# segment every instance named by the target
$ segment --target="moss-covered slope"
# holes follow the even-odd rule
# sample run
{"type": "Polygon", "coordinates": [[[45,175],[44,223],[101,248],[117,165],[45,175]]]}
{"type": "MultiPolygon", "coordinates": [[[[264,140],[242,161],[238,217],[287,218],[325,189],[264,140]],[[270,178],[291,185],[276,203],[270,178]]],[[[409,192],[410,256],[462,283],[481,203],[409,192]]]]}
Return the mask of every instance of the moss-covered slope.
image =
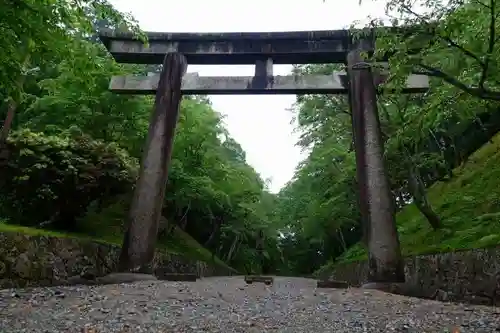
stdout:
{"type": "MultiPolygon", "coordinates": [[[[39,236],[44,235],[58,237],[71,237],[108,243],[121,246],[123,239],[123,222],[125,218],[128,207],[127,197],[121,198],[98,213],[90,212],[82,219],[78,222],[80,232],[76,233],[65,233],[50,231],[42,229],[32,228],[16,225],[0,218],[0,232],[20,232],[28,235],[39,236]]],[[[180,229],[175,227],[169,235],[161,236],[158,241],[157,247],[169,253],[184,256],[189,259],[193,259],[217,265],[217,266],[234,271],[231,267],[215,256],[187,233],[180,229]]]]}
{"type": "MultiPolygon", "coordinates": [[[[447,182],[438,182],[428,189],[428,194],[431,204],[442,219],[444,226],[443,230],[433,231],[425,219],[413,204],[406,207],[397,215],[398,229],[404,255],[411,255],[449,251],[460,249],[481,248],[500,244],[500,135],[496,135],[493,139],[493,143],[488,143],[472,155],[465,164],[454,170],[454,178],[447,182]]],[[[366,259],[366,250],[359,244],[349,249],[337,262],[348,262],[366,259]]]]}

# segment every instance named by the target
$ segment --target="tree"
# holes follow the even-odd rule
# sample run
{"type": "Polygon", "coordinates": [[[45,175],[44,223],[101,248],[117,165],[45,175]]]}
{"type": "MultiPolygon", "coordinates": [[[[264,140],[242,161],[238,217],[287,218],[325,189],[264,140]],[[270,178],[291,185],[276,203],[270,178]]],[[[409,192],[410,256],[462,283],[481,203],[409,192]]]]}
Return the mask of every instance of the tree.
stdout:
{"type": "Polygon", "coordinates": [[[137,27],[131,18],[116,11],[106,0],[90,1],[61,1],[57,0],[29,1],[10,0],[2,4],[0,19],[0,32],[3,38],[0,47],[5,51],[2,60],[3,66],[0,70],[0,78],[4,83],[0,92],[0,96],[7,106],[6,116],[0,132],[0,147],[6,139],[10,131],[18,105],[22,102],[24,96],[23,89],[27,76],[39,69],[48,58],[51,64],[70,59],[76,54],[70,45],[74,42],[73,36],[84,36],[93,32],[93,20],[106,16],[107,20],[117,26],[122,26],[129,30],[138,31],[137,27]]]}
{"type": "MultiPolygon", "coordinates": [[[[394,27],[409,27],[398,32],[394,30],[387,30],[382,35],[377,46],[380,54],[388,52],[392,54],[391,63],[393,69],[397,68],[400,74],[412,72],[425,74],[443,81],[474,97],[486,100],[500,101],[500,93],[498,86],[497,70],[499,61],[498,53],[498,13],[500,9],[500,2],[496,0],[477,0],[466,2],[455,0],[432,1],[424,0],[410,2],[402,0],[389,0],[386,5],[386,15],[389,16],[394,27]]],[[[374,26],[385,25],[386,21],[379,19],[373,19],[374,26]]]]}
{"type": "MultiPolygon", "coordinates": [[[[490,2],[478,1],[462,4],[457,1],[442,2],[426,2],[426,23],[420,22],[418,27],[403,30],[387,29],[381,34],[377,44],[378,54],[390,54],[390,66],[392,82],[387,88],[399,88],[408,73],[423,70],[422,64],[433,67],[467,84],[467,89],[460,85],[449,84],[441,77],[427,71],[422,73],[431,75],[431,90],[424,95],[407,97],[397,93],[390,96],[384,95],[379,98],[379,108],[392,193],[398,210],[414,202],[433,229],[447,227],[448,221],[441,218],[434,210],[425,190],[437,181],[448,181],[453,175],[453,169],[466,161],[468,156],[500,130],[497,120],[499,110],[491,93],[496,88],[495,53],[488,55],[489,38],[482,39],[477,36],[489,36],[492,6],[490,2]],[[467,52],[474,51],[483,64],[489,57],[486,75],[484,67],[467,52]],[[445,42],[447,36],[452,36],[454,41],[459,41],[461,48],[445,42]],[[430,34],[425,28],[433,29],[430,34]]],[[[281,208],[283,230],[288,230],[283,245],[287,249],[294,247],[301,253],[299,242],[314,244],[307,260],[299,259],[296,252],[283,251],[294,262],[289,265],[307,265],[300,268],[302,272],[313,270],[326,261],[335,259],[348,247],[361,239],[361,229],[356,199],[357,188],[352,151],[350,116],[345,97],[308,95],[298,97],[295,109],[298,124],[297,129],[302,134],[298,144],[311,153],[297,169],[294,179],[280,192],[278,204],[281,208]],[[311,258],[319,253],[325,256],[317,263],[311,258]],[[341,234],[333,238],[331,230],[339,230],[341,234]],[[327,250],[329,243],[335,243],[330,248],[337,246],[337,250],[327,250]]],[[[389,1],[388,13],[399,18],[391,22],[398,27],[406,27],[416,23],[419,19],[404,9],[406,1],[389,1]]],[[[297,66],[297,73],[328,73],[339,68],[335,65],[297,66]]],[[[381,26],[382,20],[374,20],[373,26],[381,26]]]]}
{"type": "MultiPolygon", "coordinates": [[[[16,116],[8,110],[8,101],[0,107],[1,120],[9,115],[12,122],[4,126],[12,135],[7,142],[11,158],[3,161],[2,180],[8,180],[11,196],[1,202],[0,216],[14,222],[82,233],[100,238],[113,239],[123,231],[123,222],[130,200],[133,178],[127,167],[135,170],[147,130],[152,102],[150,97],[117,95],[108,91],[109,78],[113,75],[140,73],[152,70],[150,66],[121,65],[114,62],[96,38],[96,30],[105,27],[119,28],[136,29],[133,20],[117,12],[104,1],[82,2],[50,1],[40,3],[24,2],[28,7],[18,7],[13,1],[6,3],[0,14],[1,29],[12,26],[10,40],[4,38],[5,50],[9,50],[18,36],[33,42],[23,84],[15,85],[10,84],[21,74],[21,57],[13,47],[4,62],[13,64],[0,69],[3,80],[0,86],[2,97],[16,96],[16,116]],[[62,167],[68,163],[76,168],[94,170],[89,178],[77,178],[81,196],[71,205],[51,198],[71,198],[75,189],[70,186],[74,180],[62,167]],[[25,175],[45,175],[51,167],[55,172],[45,186],[38,186],[37,178],[23,179],[25,175]],[[16,208],[24,205],[33,211],[44,205],[43,214],[31,214],[21,219],[16,208]],[[36,155],[23,156],[20,148],[25,142],[36,155]],[[104,178],[93,173],[101,168],[116,178],[104,178]],[[63,154],[65,159],[58,159],[50,166],[43,163],[63,154]],[[126,155],[127,168],[116,165],[126,155]],[[21,18],[24,26],[18,29],[16,17],[21,18]],[[87,149],[80,149],[82,142],[80,137],[85,139],[87,149]],[[39,5],[41,11],[41,22],[36,16],[39,5]],[[39,197],[41,190],[47,195],[39,197]],[[45,26],[47,20],[54,24],[45,26]]],[[[163,214],[175,229],[182,229],[214,253],[236,267],[250,266],[259,271],[260,267],[254,248],[256,229],[266,232],[266,253],[272,263],[279,256],[272,213],[274,196],[265,189],[264,182],[255,170],[246,163],[244,150],[228,133],[222,122],[222,116],[212,109],[209,99],[201,96],[184,99],[182,106],[163,214]]],[[[167,227],[160,237],[160,246],[169,246],[171,250],[200,255],[200,250],[177,243],[178,232],[167,227]]],[[[3,185],[0,197],[6,195],[3,185]]]]}
{"type": "Polygon", "coordinates": [[[19,223],[25,225],[44,225],[58,230],[77,231],[77,218],[82,217],[90,203],[104,201],[127,192],[132,185],[137,173],[137,161],[113,143],[106,143],[94,140],[73,128],[57,136],[52,136],[25,130],[17,131],[8,139],[6,147],[10,156],[8,162],[0,168],[2,176],[2,193],[0,193],[0,211],[19,223]]]}

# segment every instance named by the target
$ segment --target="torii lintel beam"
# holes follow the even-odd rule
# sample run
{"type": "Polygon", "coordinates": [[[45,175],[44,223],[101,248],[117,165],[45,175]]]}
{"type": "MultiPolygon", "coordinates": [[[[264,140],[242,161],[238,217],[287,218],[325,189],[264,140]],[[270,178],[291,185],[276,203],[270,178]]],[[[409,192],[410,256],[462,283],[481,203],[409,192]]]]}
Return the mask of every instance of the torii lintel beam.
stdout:
{"type": "MultiPolygon", "coordinates": [[[[217,33],[171,33],[147,32],[149,46],[145,45],[130,33],[122,33],[107,29],[103,29],[100,33],[99,37],[116,61],[124,63],[151,64],[161,64],[166,53],[173,52],[180,52],[187,58],[188,64],[216,65],[221,64],[229,65],[234,64],[255,64],[256,61],[271,58],[274,64],[344,63],[349,48],[354,42],[353,31],[347,30],[316,31],[282,32],[217,33]]],[[[363,34],[371,36],[364,41],[373,41],[374,30],[368,30],[363,34]]],[[[369,42],[364,47],[367,51],[371,51],[373,42],[369,42]]]]}
{"type": "MultiPolygon", "coordinates": [[[[345,94],[348,92],[347,87],[347,75],[343,72],[337,72],[330,75],[302,75],[274,76],[266,86],[261,86],[254,83],[255,78],[250,76],[237,76],[217,77],[200,76],[195,73],[188,73],[184,76],[181,90],[183,94],[198,95],[248,95],[253,94],[257,95],[262,94],[345,94]]],[[[159,78],[159,74],[155,74],[150,76],[136,76],[132,75],[124,76],[113,76],[109,88],[113,92],[124,94],[155,94],[158,86],[159,78]]],[[[429,87],[429,80],[427,76],[423,75],[410,75],[407,80],[406,87],[402,89],[404,93],[421,93],[427,91],[429,87]]]]}

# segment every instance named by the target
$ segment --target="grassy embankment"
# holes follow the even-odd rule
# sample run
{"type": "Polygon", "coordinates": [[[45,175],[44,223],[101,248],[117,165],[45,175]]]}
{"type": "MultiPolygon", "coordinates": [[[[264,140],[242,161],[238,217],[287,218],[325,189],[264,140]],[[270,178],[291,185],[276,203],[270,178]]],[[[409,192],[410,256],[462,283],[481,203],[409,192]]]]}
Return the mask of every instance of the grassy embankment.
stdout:
{"type": "MultiPolygon", "coordinates": [[[[423,216],[413,204],[406,207],[397,215],[397,222],[403,255],[407,256],[495,246],[500,244],[500,133],[492,139],[494,143],[487,143],[472,155],[466,163],[454,170],[454,178],[447,182],[438,182],[428,189],[428,197],[433,207],[443,221],[444,226],[441,230],[433,231],[423,216]]],[[[336,263],[345,263],[367,259],[366,250],[358,243],[337,259],[336,263]]]]}
{"type": "MultiPolygon", "coordinates": [[[[64,233],[35,228],[21,226],[10,223],[0,218],[0,232],[18,232],[35,236],[72,237],[90,241],[96,241],[121,246],[123,240],[122,223],[126,209],[121,201],[116,204],[110,206],[102,212],[98,214],[89,214],[79,222],[85,226],[84,231],[80,233],[64,233]]],[[[157,245],[158,248],[167,252],[210,263],[215,263],[215,265],[232,270],[228,265],[218,258],[213,256],[211,252],[201,245],[195,239],[185,232],[178,228],[175,228],[170,236],[160,238],[157,245]]]]}

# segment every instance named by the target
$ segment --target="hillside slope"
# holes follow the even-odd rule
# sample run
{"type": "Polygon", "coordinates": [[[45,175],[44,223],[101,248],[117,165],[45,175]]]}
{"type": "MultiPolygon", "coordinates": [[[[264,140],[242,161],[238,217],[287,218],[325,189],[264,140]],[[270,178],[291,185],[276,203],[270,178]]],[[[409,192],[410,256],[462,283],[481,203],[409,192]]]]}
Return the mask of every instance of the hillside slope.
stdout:
{"type": "MultiPolygon", "coordinates": [[[[123,224],[128,208],[128,203],[121,198],[98,213],[90,213],[80,220],[80,233],[66,233],[16,225],[0,218],[0,232],[18,232],[30,235],[44,235],[58,237],[71,237],[88,240],[93,240],[121,246],[123,239],[123,224]]],[[[170,234],[159,238],[156,247],[169,253],[181,255],[190,259],[194,259],[213,264],[225,269],[235,272],[237,272],[213,254],[190,235],[176,226],[170,234]]]]}
{"type": "MultiPolygon", "coordinates": [[[[434,232],[414,204],[406,206],[397,216],[397,221],[403,256],[452,251],[458,249],[465,249],[487,247],[500,244],[500,133],[492,139],[493,143],[487,143],[472,155],[466,163],[454,170],[454,178],[447,182],[438,182],[428,189],[429,199],[434,209],[443,220],[444,228],[434,232]]],[[[366,259],[366,250],[359,244],[352,247],[337,260],[337,262],[350,262],[366,259]]]]}

